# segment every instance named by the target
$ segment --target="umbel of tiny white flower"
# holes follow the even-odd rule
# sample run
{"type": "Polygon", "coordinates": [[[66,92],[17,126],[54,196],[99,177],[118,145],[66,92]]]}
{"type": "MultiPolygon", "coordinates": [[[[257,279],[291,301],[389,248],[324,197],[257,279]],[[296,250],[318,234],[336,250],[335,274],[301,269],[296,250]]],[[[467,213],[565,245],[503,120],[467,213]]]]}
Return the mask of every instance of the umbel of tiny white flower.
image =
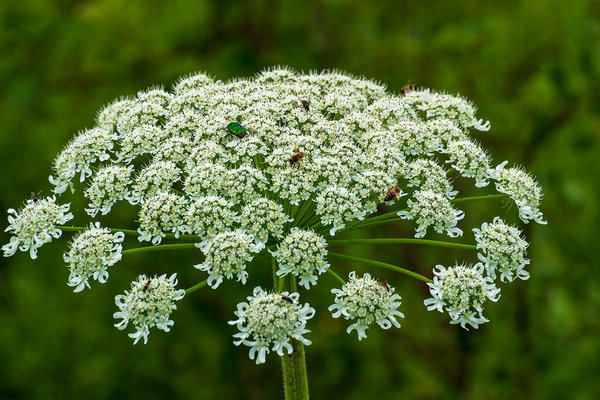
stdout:
{"type": "Polygon", "coordinates": [[[246,270],[246,263],[251,261],[256,253],[260,252],[264,247],[264,243],[260,242],[256,243],[253,236],[247,234],[241,230],[220,233],[211,239],[197,244],[205,256],[205,261],[193,267],[209,273],[208,283],[214,290],[220,285],[224,277],[231,280],[235,277],[245,285],[248,274],[246,270]]]}
{"type": "Polygon", "coordinates": [[[100,222],[90,223],[90,228],[82,232],[75,237],[72,242],[68,253],[64,253],[64,259],[70,271],[68,282],[68,286],[75,286],[74,292],[79,292],[83,290],[85,286],[90,287],[88,280],[92,278],[101,283],[105,283],[108,278],[108,267],[113,265],[121,259],[122,244],[125,235],[121,232],[112,233],[108,228],[101,228],[100,222]]]}
{"type": "Polygon", "coordinates": [[[293,227],[290,232],[281,242],[275,251],[270,252],[276,260],[279,268],[276,273],[280,277],[292,274],[300,279],[299,284],[309,290],[311,285],[317,284],[317,276],[327,271],[329,264],[326,260],[327,254],[327,244],[325,238],[312,231],[303,230],[293,227]]]}
{"type": "Polygon", "coordinates": [[[349,274],[349,281],[340,289],[335,288],[330,291],[335,295],[334,303],[329,308],[334,318],[342,316],[347,320],[354,321],[347,329],[347,334],[356,329],[359,341],[367,337],[365,330],[374,323],[385,329],[389,329],[392,325],[398,328],[401,326],[396,317],[405,318],[398,308],[401,304],[401,297],[394,293],[395,289],[385,282],[374,279],[366,272],[361,278],[357,278],[354,271],[349,274]]]}
{"type": "Polygon", "coordinates": [[[483,276],[484,264],[478,263],[473,266],[459,265],[446,268],[438,264],[433,270],[434,275],[433,283],[428,283],[432,297],[423,301],[429,310],[447,311],[451,319],[451,324],[460,324],[465,330],[467,324],[477,329],[479,325],[488,321],[483,315],[483,305],[486,300],[497,301],[500,296],[500,289],[496,287],[491,278],[483,276]]]}
{"type": "Polygon", "coordinates": [[[418,225],[416,229],[415,237],[420,238],[425,236],[428,227],[432,226],[435,231],[441,233],[446,232],[448,236],[453,237],[462,236],[462,230],[456,226],[458,221],[464,217],[464,212],[453,208],[447,197],[439,193],[429,190],[418,191],[413,194],[416,201],[408,199],[408,210],[398,212],[397,215],[405,219],[415,219],[418,225]]]}
{"type": "Polygon", "coordinates": [[[500,280],[504,282],[505,280],[512,281],[517,278],[525,280],[529,278],[529,274],[524,268],[530,261],[525,257],[528,245],[526,241],[521,238],[521,231],[515,227],[507,225],[498,217],[495,217],[492,223],[483,223],[480,229],[474,228],[475,239],[479,250],[478,257],[484,263],[486,271],[491,278],[495,280],[497,270],[500,274],[500,280]]]}
{"type": "Polygon", "coordinates": [[[265,363],[266,355],[272,350],[281,356],[292,353],[293,349],[291,340],[295,339],[308,346],[312,342],[303,336],[311,331],[305,328],[307,321],[314,316],[315,310],[307,304],[299,304],[299,294],[295,292],[268,293],[260,287],[255,287],[252,296],[247,297],[248,302],[242,302],[238,304],[235,314],[238,319],[229,321],[229,325],[236,325],[239,332],[232,336],[237,339],[233,342],[237,346],[243,344],[250,347],[249,354],[250,359],[256,359],[257,364],[265,363]]]}
{"type": "Polygon", "coordinates": [[[133,339],[135,345],[143,337],[145,345],[148,340],[148,335],[151,328],[155,327],[168,333],[175,322],[169,318],[171,314],[177,307],[175,302],[181,300],[185,294],[185,290],[176,288],[177,283],[176,274],[169,276],[164,274],[159,277],[148,277],[141,275],[131,283],[131,290],[115,297],[115,302],[120,310],[113,314],[114,319],[123,319],[114,326],[123,331],[131,322],[136,331],[127,335],[133,339]]]}
{"type": "Polygon", "coordinates": [[[17,250],[28,251],[32,259],[37,258],[37,249],[44,244],[60,237],[63,232],[55,226],[62,225],[73,218],[73,214],[69,212],[70,204],[60,205],[56,203],[56,198],[54,196],[41,199],[31,199],[27,201],[25,207],[17,211],[13,209],[8,210],[8,216],[9,226],[4,230],[13,234],[10,239],[9,243],[5,244],[2,248],[5,257],[12,256],[17,250]]]}

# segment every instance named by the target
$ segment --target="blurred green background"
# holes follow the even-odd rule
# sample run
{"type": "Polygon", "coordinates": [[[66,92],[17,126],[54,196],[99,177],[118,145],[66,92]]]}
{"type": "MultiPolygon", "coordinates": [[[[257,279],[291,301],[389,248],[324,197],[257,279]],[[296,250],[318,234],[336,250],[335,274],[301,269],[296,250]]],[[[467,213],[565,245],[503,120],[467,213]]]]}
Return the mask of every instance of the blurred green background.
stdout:
{"type": "MultiPolygon", "coordinates": [[[[447,315],[425,311],[422,301],[428,296],[424,284],[404,277],[377,272],[401,292],[405,317],[402,328],[386,331],[372,328],[360,344],[326,311],[333,282],[324,277],[308,299],[319,312],[311,324],[313,345],[307,348],[312,398],[454,399],[600,399],[599,247],[600,147],[600,2],[547,0],[488,2],[472,0],[457,2],[310,0],[249,0],[237,2],[118,0],[88,1],[29,0],[0,3],[0,147],[3,169],[1,209],[19,206],[32,190],[52,190],[47,180],[53,158],[76,131],[92,126],[97,109],[113,99],[156,84],[168,87],[184,74],[204,70],[224,80],[237,76],[248,76],[270,65],[283,64],[302,70],[337,68],[383,81],[395,92],[409,81],[467,96],[479,107],[478,117],[492,121],[492,132],[478,135],[498,163],[506,159],[523,164],[538,177],[546,192],[542,209],[550,225],[523,227],[530,240],[531,279],[503,286],[502,300],[485,308],[491,322],[470,333],[449,324],[447,315]]],[[[195,252],[131,256],[107,282],[75,296],[66,284],[68,273],[62,258],[66,240],[43,246],[36,261],[22,253],[0,261],[0,398],[67,399],[108,399],[115,398],[282,399],[279,359],[271,356],[265,365],[254,366],[245,349],[232,346],[233,328],[227,325],[235,306],[252,288],[225,284],[216,291],[203,289],[180,303],[172,333],[151,332],[149,344],[133,346],[127,335],[113,327],[114,295],[123,291],[137,274],[178,271],[184,288],[203,278],[189,266],[197,259],[195,252]]],[[[473,255],[404,246],[370,247],[353,247],[354,254],[391,261],[429,274],[433,264],[473,259],[473,255]]],[[[495,215],[499,202],[464,207],[476,218],[463,221],[464,241],[473,241],[470,229],[495,215]]],[[[360,235],[410,236],[412,227],[407,225],[360,235]]],[[[77,217],[82,217],[83,203],[74,202],[77,217]]],[[[508,220],[515,221],[515,208],[505,212],[508,220]]],[[[345,275],[351,266],[338,266],[345,275]]]]}

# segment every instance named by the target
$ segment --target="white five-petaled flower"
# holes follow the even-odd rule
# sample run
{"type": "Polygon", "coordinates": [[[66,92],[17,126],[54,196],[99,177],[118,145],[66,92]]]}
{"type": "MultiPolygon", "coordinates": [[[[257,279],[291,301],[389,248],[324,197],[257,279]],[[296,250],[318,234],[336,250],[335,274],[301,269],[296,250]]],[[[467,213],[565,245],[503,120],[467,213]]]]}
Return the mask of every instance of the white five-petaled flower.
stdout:
{"type": "Polygon", "coordinates": [[[281,242],[275,251],[270,252],[276,260],[279,268],[276,273],[280,277],[292,274],[300,279],[299,284],[307,289],[316,284],[318,275],[326,272],[330,265],[326,260],[327,256],[327,244],[325,239],[321,236],[312,231],[304,230],[297,228],[292,228],[290,232],[281,242]]]}
{"type": "Polygon", "coordinates": [[[246,270],[246,264],[252,260],[255,253],[260,252],[264,247],[264,242],[255,243],[253,235],[247,234],[241,230],[222,232],[210,239],[197,244],[205,256],[205,261],[193,267],[209,273],[208,285],[215,289],[220,285],[224,278],[231,279],[235,278],[245,284],[248,274],[246,270]]]}
{"type": "Polygon", "coordinates": [[[73,214],[69,212],[70,204],[60,205],[56,203],[56,198],[52,196],[44,198],[27,200],[25,207],[17,211],[13,209],[8,210],[8,216],[9,226],[4,230],[13,234],[10,239],[9,243],[5,244],[2,248],[5,257],[12,256],[18,250],[29,251],[31,259],[37,258],[37,249],[46,243],[51,242],[53,238],[60,238],[62,231],[55,226],[62,225],[73,218],[73,214]]]}
{"type": "Polygon", "coordinates": [[[525,280],[529,278],[529,274],[524,268],[529,263],[529,259],[525,258],[527,250],[528,244],[521,236],[521,231],[515,227],[507,225],[499,217],[495,217],[492,223],[483,223],[480,229],[474,228],[473,230],[479,251],[478,256],[480,260],[484,263],[486,271],[492,279],[496,279],[496,272],[500,272],[500,280],[504,282],[505,280],[512,281],[517,278],[525,280]]]}
{"type": "Polygon", "coordinates": [[[169,276],[164,274],[159,277],[155,276],[150,278],[145,275],[141,275],[131,283],[131,290],[115,297],[115,302],[120,310],[113,314],[114,319],[123,319],[114,325],[122,331],[131,323],[137,331],[127,335],[133,339],[135,344],[143,337],[145,345],[148,340],[149,329],[155,327],[168,333],[175,322],[169,318],[171,314],[177,307],[175,302],[182,299],[185,294],[185,290],[176,288],[177,283],[176,274],[169,276]]]}
{"type": "Polygon", "coordinates": [[[75,286],[74,292],[79,292],[83,290],[85,286],[90,287],[88,280],[92,278],[101,283],[105,283],[108,278],[108,267],[113,265],[121,259],[122,243],[124,239],[124,232],[117,232],[113,234],[108,228],[101,228],[100,222],[90,223],[90,228],[82,232],[75,237],[72,242],[68,253],[64,253],[64,259],[70,271],[68,282],[68,286],[75,286]]]}
{"type": "Polygon", "coordinates": [[[248,302],[239,303],[235,312],[237,319],[229,321],[229,325],[236,325],[239,332],[234,335],[236,347],[242,344],[250,347],[249,354],[250,359],[255,360],[257,364],[265,363],[266,355],[272,350],[282,357],[293,352],[292,340],[297,340],[308,346],[312,342],[303,336],[310,332],[305,326],[308,320],[314,316],[315,310],[307,304],[299,304],[299,294],[295,292],[269,293],[256,286],[252,296],[247,297],[248,302]]]}
{"type": "Polygon", "coordinates": [[[500,298],[500,289],[496,287],[491,278],[483,276],[484,266],[481,262],[473,266],[457,265],[447,268],[438,264],[433,270],[434,276],[433,283],[427,283],[432,297],[423,301],[429,310],[447,311],[451,319],[451,324],[459,324],[468,331],[467,324],[477,329],[479,325],[489,321],[482,314],[485,300],[496,301],[500,298]]]}
{"type": "Polygon", "coordinates": [[[398,294],[394,294],[395,289],[385,282],[376,280],[366,273],[361,278],[357,278],[354,271],[349,274],[350,280],[340,289],[335,288],[330,291],[335,295],[334,303],[329,308],[334,318],[342,316],[347,320],[354,321],[347,329],[347,334],[356,329],[359,341],[367,337],[365,332],[374,322],[384,329],[389,329],[392,325],[398,328],[401,326],[396,317],[405,318],[398,308],[401,304],[401,298],[398,294]]]}

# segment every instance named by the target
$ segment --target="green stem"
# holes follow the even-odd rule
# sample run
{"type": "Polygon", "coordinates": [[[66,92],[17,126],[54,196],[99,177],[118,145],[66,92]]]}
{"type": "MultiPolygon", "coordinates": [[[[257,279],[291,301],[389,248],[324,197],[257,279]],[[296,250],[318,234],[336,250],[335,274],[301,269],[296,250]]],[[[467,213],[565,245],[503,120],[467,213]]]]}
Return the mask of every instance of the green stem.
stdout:
{"type": "Polygon", "coordinates": [[[330,266],[327,270],[327,274],[328,273],[331,275],[339,282],[343,285],[347,284],[346,283],[343,278],[341,278],[338,274],[333,271],[331,267],[330,266]]]}
{"type": "Polygon", "coordinates": [[[405,221],[404,219],[398,218],[391,218],[389,219],[379,220],[371,222],[371,221],[353,225],[353,226],[346,229],[341,230],[336,233],[337,234],[344,232],[350,232],[355,230],[362,229],[370,227],[383,225],[388,224],[405,221]]]}
{"type": "Polygon", "coordinates": [[[452,203],[459,203],[471,201],[484,200],[490,200],[497,199],[506,198],[509,196],[506,194],[489,194],[491,195],[471,196],[469,197],[457,198],[449,201],[452,203]]]}
{"type": "MultiPolygon", "coordinates": [[[[175,234],[170,233],[166,233],[164,237],[170,239],[174,239],[195,240],[200,241],[203,239],[196,235],[181,234],[176,237],[175,234]]],[[[124,229],[112,228],[107,228],[114,233],[121,232],[128,236],[140,236],[139,232],[135,230],[124,229]]],[[[63,226],[56,226],[56,228],[65,231],[69,231],[73,232],[84,231],[90,229],[89,227],[64,226],[63,226]]]]}
{"type": "Polygon", "coordinates": [[[129,249],[123,250],[120,254],[128,254],[146,252],[158,251],[169,250],[188,249],[197,248],[194,243],[181,243],[177,244],[167,244],[152,246],[147,246],[129,249]]]}
{"type": "Polygon", "coordinates": [[[410,238],[379,238],[377,239],[357,239],[335,240],[328,240],[328,244],[333,245],[369,244],[417,244],[441,247],[453,248],[471,250],[477,250],[476,246],[468,244],[446,242],[433,240],[410,238]]]}
{"type": "Polygon", "coordinates": [[[289,354],[285,354],[282,357],[282,368],[284,384],[285,400],[307,400],[309,399],[304,348],[303,344],[296,340],[292,340],[293,351],[289,354]]]}
{"type": "Polygon", "coordinates": [[[330,252],[328,254],[329,257],[344,260],[380,267],[392,270],[412,277],[427,283],[434,282],[428,278],[404,268],[400,267],[390,264],[368,259],[346,255],[330,252]]]}
{"type": "Polygon", "coordinates": [[[195,291],[207,285],[207,280],[205,280],[201,282],[187,289],[186,289],[185,293],[186,295],[195,291]]]}
{"type": "MultiPolygon", "coordinates": [[[[296,340],[291,340],[293,351],[289,354],[285,354],[281,357],[282,363],[282,376],[286,400],[309,400],[308,389],[308,383],[305,358],[304,347],[302,343],[296,340]]],[[[282,291],[284,286],[281,281],[287,280],[290,284],[290,292],[295,291],[295,281],[294,277],[286,279],[285,277],[280,278],[276,275],[277,265],[275,258],[273,258],[272,263],[273,277],[275,290],[282,291]]]]}

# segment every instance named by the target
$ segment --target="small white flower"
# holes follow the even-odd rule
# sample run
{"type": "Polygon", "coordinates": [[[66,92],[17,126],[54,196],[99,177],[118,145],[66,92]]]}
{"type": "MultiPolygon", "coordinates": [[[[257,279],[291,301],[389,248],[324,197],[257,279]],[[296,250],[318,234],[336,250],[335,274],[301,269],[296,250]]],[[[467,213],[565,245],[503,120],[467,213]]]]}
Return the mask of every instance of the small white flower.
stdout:
{"type": "Polygon", "coordinates": [[[456,171],[460,172],[462,176],[476,179],[475,187],[483,187],[489,185],[489,178],[488,173],[490,166],[490,157],[485,150],[475,143],[469,140],[450,142],[447,146],[445,151],[449,159],[445,162],[449,163],[456,171]]]}
{"type": "Polygon", "coordinates": [[[430,190],[437,193],[442,193],[450,199],[454,198],[458,192],[454,190],[450,182],[447,177],[447,173],[445,169],[435,161],[427,159],[418,159],[408,164],[407,172],[405,177],[408,181],[408,187],[415,187],[420,189],[418,190],[430,190]]]}
{"type": "Polygon", "coordinates": [[[139,226],[138,231],[140,234],[138,241],[151,241],[153,245],[158,245],[167,232],[174,233],[176,237],[184,233],[189,233],[189,228],[185,222],[185,217],[187,206],[185,198],[174,193],[160,191],[143,203],[142,207],[139,212],[139,226]]]}
{"type": "Polygon", "coordinates": [[[132,99],[127,111],[120,114],[117,123],[117,128],[120,135],[126,136],[136,129],[144,126],[148,127],[155,126],[164,125],[169,118],[168,106],[174,96],[160,89],[151,89],[143,92],[139,92],[136,99],[132,99]]]}
{"type": "Polygon", "coordinates": [[[4,230],[13,234],[10,239],[9,243],[5,244],[2,248],[5,257],[12,256],[18,250],[29,251],[31,259],[37,258],[37,249],[46,243],[51,242],[53,238],[58,239],[63,232],[55,226],[62,225],[73,218],[73,214],[69,212],[70,203],[62,205],[56,204],[56,198],[53,196],[41,199],[33,200],[27,200],[25,207],[17,211],[13,209],[8,209],[8,218],[9,226],[4,230]]]}
{"type": "Polygon", "coordinates": [[[127,335],[133,339],[135,345],[142,337],[146,345],[149,331],[153,326],[168,333],[175,322],[169,318],[171,314],[177,307],[175,302],[182,299],[185,295],[185,290],[176,288],[177,283],[176,274],[172,274],[169,278],[164,274],[159,277],[148,277],[141,275],[131,283],[131,290],[115,297],[115,302],[120,310],[112,315],[114,319],[123,319],[114,326],[123,331],[131,323],[137,331],[127,335]]]}
{"type": "Polygon", "coordinates": [[[367,337],[365,332],[374,322],[384,329],[389,329],[392,325],[398,328],[401,326],[396,317],[405,318],[398,308],[401,304],[401,298],[398,294],[394,294],[395,289],[386,283],[374,279],[366,272],[362,278],[357,278],[354,271],[349,274],[349,281],[340,289],[335,288],[331,290],[335,297],[334,303],[328,308],[334,318],[343,316],[345,320],[354,321],[347,329],[347,334],[356,329],[359,341],[367,337]]]}
{"type": "Polygon", "coordinates": [[[532,220],[540,224],[546,224],[547,222],[543,220],[543,215],[539,208],[543,196],[541,188],[534,178],[523,169],[519,167],[515,167],[507,169],[504,168],[509,161],[504,161],[495,168],[488,171],[491,178],[496,181],[496,189],[500,192],[507,194],[513,199],[519,208],[519,217],[523,222],[528,223],[532,220]]]}
{"type": "Polygon", "coordinates": [[[101,283],[105,283],[108,278],[108,267],[113,265],[121,259],[122,243],[124,239],[123,232],[112,233],[108,228],[101,228],[99,222],[94,223],[90,223],[90,228],[82,232],[75,237],[71,243],[69,252],[64,254],[64,259],[70,271],[68,282],[68,286],[75,286],[74,292],[79,292],[83,290],[85,286],[90,287],[88,280],[92,278],[101,283]]]}
{"type": "Polygon", "coordinates": [[[191,232],[197,235],[204,240],[209,239],[233,226],[239,219],[236,212],[232,210],[232,205],[229,201],[217,196],[201,196],[193,199],[185,215],[186,223],[190,228],[191,232]]]}
{"type": "Polygon", "coordinates": [[[327,244],[325,239],[321,236],[312,231],[302,230],[298,228],[294,227],[278,246],[276,251],[270,252],[276,260],[279,268],[276,273],[280,277],[292,274],[300,279],[299,284],[309,290],[311,285],[316,285],[318,275],[326,272],[330,265],[327,261],[327,244]]]}
{"type": "Polygon", "coordinates": [[[311,331],[306,328],[306,322],[314,316],[315,310],[306,303],[302,305],[299,301],[299,293],[268,293],[259,287],[255,287],[252,296],[247,297],[248,302],[239,303],[235,312],[237,320],[228,321],[230,325],[236,325],[239,332],[234,335],[236,347],[242,344],[250,347],[249,358],[260,364],[266,362],[266,356],[271,350],[282,356],[293,353],[292,340],[297,340],[308,346],[312,342],[303,336],[311,331]]]}
{"type": "Polygon", "coordinates": [[[242,229],[255,237],[256,241],[267,243],[269,236],[276,238],[282,238],[283,230],[285,224],[294,220],[284,213],[283,206],[271,200],[264,198],[257,198],[250,203],[244,206],[241,211],[239,220],[242,229]]]}
{"type": "Polygon", "coordinates": [[[130,163],[138,156],[146,154],[155,154],[160,146],[160,143],[166,139],[168,135],[168,131],[157,126],[143,125],[130,130],[126,130],[120,137],[120,148],[116,153],[117,158],[116,161],[121,162],[130,163]]]}
{"type": "Polygon", "coordinates": [[[181,171],[173,161],[155,161],[143,168],[135,178],[131,193],[128,197],[129,202],[134,205],[144,201],[145,198],[151,197],[159,191],[166,191],[172,187],[173,183],[178,182],[181,171]]]}
{"type": "Polygon", "coordinates": [[[397,215],[405,219],[416,219],[417,226],[415,236],[417,238],[424,237],[427,232],[428,227],[431,225],[436,232],[441,233],[445,231],[448,236],[453,237],[462,236],[462,230],[456,226],[457,222],[464,217],[464,213],[460,210],[454,209],[448,199],[444,195],[428,190],[418,191],[413,194],[414,199],[407,199],[408,211],[400,211],[397,215]]]}
{"type": "Polygon", "coordinates": [[[316,214],[321,216],[321,222],[324,226],[333,225],[330,231],[330,235],[334,236],[336,231],[345,227],[345,222],[351,221],[356,219],[363,220],[366,211],[358,198],[352,193],[343,187],[329,187],[318,194],[315,200],[316,204],[316,214]]]}
{"type": "Polygon", "coordinates": [[[475,228],[473,230],[477,244],[477,248],[481,250],[478,254],[479,259],[485,264],[486,271],[492,279],[496,279],[496,271],[500,272],[500,280],[504,282],[505,280],[512,281],[517,278],[525,280],[529,278],[529,274],[524,268],[530,261],[525,257],[528,245],[526,241],[521,238],[521,231],[515,227],[507,225],[497,216],[490,225],[486,222],[481,225],[481,229],[475,228]]]}
{"type": "Polygon", "coordinates": [[[255,253],[260,252],[264,247],[264,242],[254,243],[254,237],[240,230],[221,233],[207,241],[197,244],[205,256],[205,261],[200,264],[194,265],[194,267],[208,273],[208,285],[215,289],[220,285],[224,278],[231,279],[235,278],[245,284],[248,274],[246,270],[246,264],[252,260],[255,253]]]}
{"type": "Polygon", "coordinates": [[[491,277],[483,277],[484,264],[478,263],[473,266],[457,265],[447,268],[438,264],[433,270],[434,275],[433,283],[428,283],[432,297],[423,301],[428,310],[447,311],[451,319],[451,324],[460,324],[463,328],[469,330],[466,326],[468,324],[477,329],[479,325],[489,321],[482,316],[485,300],[496,301],[500,298],[500,290],[494,284],[491,277]]]}
{"type": "Polygon", "coordinates": [[[90,216],[95,217],[99,211],[103,216],[110,212],[113,205],[117,202],[129,196],[129,185],[131,182],[131,173],[134,166],[125,167],[117,165],[110,165],[101,168],[93,177],[92,181],[83,194],[91,201],[85,210],[90,216]]]}
{"type": "Polygon", "coordinates": [[[91,165],[98,161],[104,161],[110,158],[110,152],[113,148],[116,135],[110,131],[103,128],[99,127],[82,132],[74,138],[58,156],[54,162],[54,168],[56,176],[53,175],[49,177],[49,181],[55,186],[54,191],[58,195],[66,190],[75,174],[80,172],[80,182],[84,181],[86,177],[92,174],[91,165]]]}

